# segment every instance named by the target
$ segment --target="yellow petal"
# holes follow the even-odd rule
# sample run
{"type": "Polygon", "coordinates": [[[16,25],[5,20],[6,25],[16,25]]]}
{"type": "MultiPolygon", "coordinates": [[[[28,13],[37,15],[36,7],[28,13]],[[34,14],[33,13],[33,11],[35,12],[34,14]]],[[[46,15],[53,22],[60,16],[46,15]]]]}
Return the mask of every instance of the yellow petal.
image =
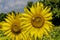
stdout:
{"type": "Polygon", "coordinates": [[[16,40],[19,40],[19,38],[20,37],[16,36],[16,40]]]}
{"type": "Polygon", "coordinates": [[[7,16],[7,19],[11,21],[12,23],[14,20],[12,18],[7,16]]]}
{"type": "Polygon", "coordinates": [[[48,31],[50,32],[50,29],[48,24],[44,24],[44,28],[48,31]]]}
{"type": "Polygon", "coordinates": [[[27,14],[32,16],[31,12],[26,8],[24,8],[24,10],[27,14]]]}
{"type": "Polygon", "coordinates": [[[13,34],[11,34],[10,37],[12,40],[15,40],[16,36],[13,34]]]}
{"type": "Polygon", "coordinates": [[[15,40],[15,36],[12,34],[11,38],[13,39],[11,40],[15,40]]]}
{"type": "Polygon", "coordinates": [[[0,29],[1,30],[6,30],[10,29],[10,25],[5,23],[5,24],[2,25],[2,29],[0,29]]]}
{"type": "Polygon", "coordinates": [[[24,29],[28,27],[29,26],[31,25],[29,24],[25,25],[27,24],[23,24],[21,25],[22,27],[20,28],[24,28],[24,29]]]}
{"type": "Polygon", "coordinates": [[[27,14],[22,14],[22,17],[30,18],[31,16],[27,14]]]}
{"type": "Polygon", "coordinates": [[[12,33],[11,32],[7,34],[7,37],[10,37],[12,33]]]}
{"type": "Polygon", "coordinates": [[[10,24],[11,24],[11,21],[9,19],[5,18],[6,22],[10,24]]]}
{"type": "Polygon", "coordinates": [[[51,16],[52,16],[52,12],[51,12],[47,14],[43,17],[47,17],[47,18],[51,16]]]}
{"type": "Polygon", "coordinates": [[[41,10],[42,12],[41,7],[37,7],[35,10],[37,11],[34,13],[41,14],[41,10]]]}
{"type": "Polygon", "coordinates": [[[9,13],[7,17],[10,17],[13,21],[15,17],[10,14],[9,13]]]}
{"type": "Polygon", "coordinates": [[[33,5],[30,9],[32,14],[35,14],[36,12],[36,10],[34,6],[33,5]]]}
{"type": "Polygon", "coordinates": [[[43,3],[40,3],[41,8],[45,8],[43,6],[43,3]]]}
{"type": "Polygon", "coordinates": [[[14,13],[12,11],[12,16],[15,17],[14,13]]]}
{"type": "Polygon", "coordinates": [[[49,36],[48,32],[45,30],[44,31],[47,37],[49,36]]]}
{"type": "Polygon", "coordinates": [[[46,7],[42,12],[43,17],[46,13],[46,11],[48,7],[46,7]]]}
{"type": "Polygon", "coordinates": [[[37,6],[38,8],[40,4],[38,3],[40,2],[37,2],[37,6]]]}
{"type": "Polygon", "coordinates": [[[12,30],[7,30],[4,34],[6,35],[10,33],[11,31],[12,30]]]}
{"type": "Polygon", "coordinates": [[[49,18],[45,18],[45,20],[52,20],[52,17],[47,17],[49,18]]]}
{"type": "Polygon", "coordinates": [[[29,18],[25,18],[24,17],[20,18],[21,22],[28,21],[26,22],[30,22],[27,20],[31,20],[29,18]]]}
{"type": "Polygon", "coordinates": [[[48,8],[45,13],[49,13],[49,12],[51,8],[48,8]]]}

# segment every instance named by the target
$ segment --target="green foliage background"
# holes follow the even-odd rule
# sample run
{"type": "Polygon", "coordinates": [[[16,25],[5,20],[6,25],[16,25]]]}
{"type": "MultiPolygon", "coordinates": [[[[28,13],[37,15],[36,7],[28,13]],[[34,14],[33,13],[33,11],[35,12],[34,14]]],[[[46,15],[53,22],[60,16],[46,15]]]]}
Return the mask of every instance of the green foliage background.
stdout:
{"type": "MultiPolygon", "coordinates": [[[[44,36],[43,39],[44,40],[60,40],[60,0],[39,0],[37,1],[41,2],[46,6],[50,6],[51,8],[51,10],[53,14],[52,18],[53,17],[52,21],[51,19],[52,23],[56,26],[54,26],[54,30],[50,32],[52,33],[50,33],[51,37],[49,38],[48,38],[44,36]]],[[[7,39],[11,40],[11,38],[5,36],[3,32],[2,31],[1,29],[0,31],[0,40],[9,40],[7,39]]],[[[6,21],[3,19],[6,18],[7,14],[7,13],[0,13],[0,22],[2,21],[6,21]]],[[[32,2],[28,2],[26,7],[29,9],[32,5],[34,3],[31,1],[32,2]]],[[[8,12],[8,13],[12,14],[10,13],[13,12],[14,12],[15,15],[15,12],[16,11],[11,11],[12,12],[8,12]]],[[[36,39],[39,40],[39,38],[36,39]]],[[[33,37],[32,36],[32,38],[33,38],[33,37]]]]}

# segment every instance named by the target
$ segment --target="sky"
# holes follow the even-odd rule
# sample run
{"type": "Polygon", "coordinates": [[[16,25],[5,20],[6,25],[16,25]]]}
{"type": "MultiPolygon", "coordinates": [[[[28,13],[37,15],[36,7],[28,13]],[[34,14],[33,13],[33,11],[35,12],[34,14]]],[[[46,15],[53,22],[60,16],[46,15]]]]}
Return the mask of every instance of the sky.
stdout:
{"type": "Polygon", "coordinates": [[[4,12],[3,13],[11,12],[13,10],[17,12],[23,12],[23,8],[26,6],[28,1],[31,1],[36,2],[38,0],[0,0],[0,13],[4,12]]]}

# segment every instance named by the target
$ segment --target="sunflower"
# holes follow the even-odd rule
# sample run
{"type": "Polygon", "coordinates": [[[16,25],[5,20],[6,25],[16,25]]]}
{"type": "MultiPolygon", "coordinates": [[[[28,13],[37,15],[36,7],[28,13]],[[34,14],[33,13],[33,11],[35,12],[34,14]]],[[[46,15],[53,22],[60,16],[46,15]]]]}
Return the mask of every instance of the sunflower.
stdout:
{"type": "Polygon", "coordinates": [[[22,18],[20,18],[24,21],[21,23],[23,28],[24,26],[26,29],[26,34],[31,34],[32,37],[34,34],[36,40],[36,37],[40,37],[42,40],[43,35],[46,35],[48,37],[49,36],[49,32],[52,31],[50,30],[54,28],[52,27],[53,25],[51,21],[49,20],[52,20],[52,12],[50,10],[51,8],[47,6],[48,7],[44,7],[43,3],[41,3],[37,2],[37,3],[32,5],[32,7],[28,9],[27,7],[24,8],[25,14],[22,14],[22,18]]]}
{"type": "Polygon", "coordinates": [[[20,14],[16,13],[16,15],[14,15],[13,11],[12,14],[7,14],[7,17],[6,17],[4,22],[2,24],[2,29],[0,29],[4,31],[4,35],[6,35],[8,37],[12,38],[12,40],[16,40],[14,39],[19,40],[25,39],[26,35],[25,37],[23,30],[24,31],[22,27],[21,26],[21,22],[20,17],[21,19],[20,14]]]}

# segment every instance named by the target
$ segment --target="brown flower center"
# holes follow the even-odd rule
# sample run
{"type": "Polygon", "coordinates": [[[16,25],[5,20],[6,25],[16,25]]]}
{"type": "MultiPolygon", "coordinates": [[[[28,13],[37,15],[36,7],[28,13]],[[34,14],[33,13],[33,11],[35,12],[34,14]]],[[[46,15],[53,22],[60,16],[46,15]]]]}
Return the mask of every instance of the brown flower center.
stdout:
{"type": "Polygon", "coordinates": [[[17,23],[13,23],[13,24],[11,28],[12,33],[17,34],[21,33],[20,25],[17,23]]]}
{"type": "Polygon", "coordinates": [[[40,15],[34,15],[32,19],[31,18],[31,22],[33,26],[33,27],[37,28],[41,28],[43,26],[44,22],[44,17],[40,15]]]}

